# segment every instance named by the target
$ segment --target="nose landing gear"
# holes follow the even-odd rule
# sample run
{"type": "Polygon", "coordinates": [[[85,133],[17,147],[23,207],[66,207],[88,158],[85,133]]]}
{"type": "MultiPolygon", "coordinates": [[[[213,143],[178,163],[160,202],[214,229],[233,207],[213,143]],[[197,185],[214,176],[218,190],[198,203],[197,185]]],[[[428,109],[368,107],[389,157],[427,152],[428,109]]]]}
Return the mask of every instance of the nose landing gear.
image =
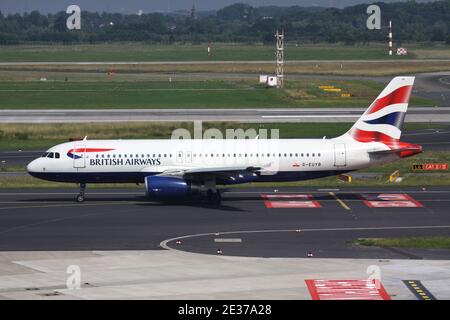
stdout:
{"type": "Polygon", "coordinates": [[[85,192],[86,184],[84,183],[80,183],[80,189],[79,193],[76,198],[76,202],[80,203],[84,202],[85,198],[85,192]]]}

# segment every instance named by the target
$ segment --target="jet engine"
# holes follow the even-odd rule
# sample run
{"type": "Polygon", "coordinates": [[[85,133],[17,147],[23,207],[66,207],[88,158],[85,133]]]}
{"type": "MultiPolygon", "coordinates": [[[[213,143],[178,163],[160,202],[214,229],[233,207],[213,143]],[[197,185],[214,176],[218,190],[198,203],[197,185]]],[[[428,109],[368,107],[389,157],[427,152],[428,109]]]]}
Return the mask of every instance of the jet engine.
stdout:
{"type": "Polygon", "coordinates": [[[169,198],[182,197],[197,193],[199,186],[195,185],[190,181],[188,181],[179,177],[161,176],[146,176],[145,179],[145,184],[146,192],[147,196],[157,198],[169,198]]]}

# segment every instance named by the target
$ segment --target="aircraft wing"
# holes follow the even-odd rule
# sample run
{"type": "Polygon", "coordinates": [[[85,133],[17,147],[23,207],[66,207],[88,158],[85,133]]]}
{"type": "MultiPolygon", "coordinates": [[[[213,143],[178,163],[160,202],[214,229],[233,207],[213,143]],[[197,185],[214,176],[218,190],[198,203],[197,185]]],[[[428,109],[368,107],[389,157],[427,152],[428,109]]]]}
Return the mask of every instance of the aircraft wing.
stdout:
{"type": "MultiPolygon", "coordinates": [[[[226,176],[247,173],[245,174],[254,173],[261,169],[260,167],[244,166],[223,166],[221,167],[194,167],[170,167],[160,168],[164,170],[158,175],[161,176],[178,176],[188,178],[198,178],[206,176],[226,176]]],[[[151,171],[146,168],[142,171],[151,171]]]]}

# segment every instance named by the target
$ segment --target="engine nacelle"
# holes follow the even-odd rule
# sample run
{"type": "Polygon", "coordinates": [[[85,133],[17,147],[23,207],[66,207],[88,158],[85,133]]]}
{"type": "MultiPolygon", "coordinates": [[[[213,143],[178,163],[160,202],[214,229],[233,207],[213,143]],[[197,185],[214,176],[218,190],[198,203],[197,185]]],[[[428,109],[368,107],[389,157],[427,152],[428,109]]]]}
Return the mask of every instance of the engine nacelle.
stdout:
{"type": "Polygon", "coordinates": [[[187,196],[191,194],[196,190],[195,185],[193,189],[191,182],[190,182],[178,177],[158,176],[146,176],[145,179],[146,194],[150,197],[161,198],[178,197],[182,197],[187,196]]]}

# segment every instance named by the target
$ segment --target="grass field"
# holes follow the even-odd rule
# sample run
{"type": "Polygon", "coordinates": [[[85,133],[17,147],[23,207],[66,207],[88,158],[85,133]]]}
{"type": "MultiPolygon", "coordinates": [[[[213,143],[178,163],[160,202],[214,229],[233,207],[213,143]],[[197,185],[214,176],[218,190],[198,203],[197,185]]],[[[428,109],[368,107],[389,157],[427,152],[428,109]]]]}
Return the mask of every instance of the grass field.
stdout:
{"type": "Polygon", "coordinates": [[[442,237],[434,236],[436,237],[429,236],[431,237],[415,237],[393,238],[366,238],[358,239],[352,243],[356,245],[365,246],[390,247],[416,248],[439,249],[450,249],[450,237],[442,237]]]}
{"type": "MultiPolygon", "coordinates": [[[[98,64],[79,65],[67,64],[53,65],[49,64],[0,66],[0,70],[12,71],[47,72],[107,72],[111,70],[118,72],[152,73],[157,72],[186,72],[273,73],[275,68],[274,45],[213,44],[213,56],[207,57],[207,44],[197,45],[180,44],[174,45],[151,45],[143,43],[112,43],[111,44],[43,45],[0,46],[0,62],[36,62],[40,63],[51,62],[97,62],[98,64]],[[148,62],[156,64],[113,64],[103,65],[102,62],[148,62]],[[239,61],[234,63],[225,63],[231,61],[239,61]]],[[[449,61],[439,61],[439,59],[450,59],[450,46],[435,44],[405,44],[409,51],[408,56],[388,56],[385,43],[374,43],[370,45],[347,46],[342,44],[299,44],[287,43],[285,51],[286,67],[285,74],[297,74],[372,75],[374,76],[408,74],[420,72],[448,71],[450,67],[449,61]]]]}
{"type": "MultiPolygon", "coordinates": [[[[98,61],[201,61],[205,60],[216,61],[231,61],[240,60],[245,61],[274,60],[274,45],[213,44],[212,48],[213,56],[207,57],[207,44],[197,45],[151,45],[140,43],[112,43],[114,44],[54,45],[33,45],[5,46],[0,48],[0,61],[9,62],[46,62],[53,61],[57,62],[66,61],[76,62],[98,61]]],[[[285,47],[287,60],[343,60],[366,59],[394,59],[398,60],[415,57],[414,51],[411,47],[409,56],[388,56],[385,44],[373,44],[369,46],[347,46],[340,44],[325,44],[309,45],[303,44],[297,45],[289,44],[285,47]]],[[[433,58],[434,49],[421,48],[421,55],[429,58],[433,58]]],[[[446,48],[441,46],[440,51],[436,48],[438,58],[446,48]]]]}
{"type": "MultiPolygon", "coordinates": [[[[258,85],[255,81],[236,80],[232,81],[209,80],[199,81],[90,81],[0,81],[0,109],[86,109],[167,108],[251,108],[306,107],[367,107],[382,89],[382,85],[374,82],[355,80],[322,80],[288,81],[284,89],[278,90],[258,85]],[[326,92],[318,88],[322,85],[332,85],[342,89],[342,93],[350,93],[352,97],[342,98],[340,92],[326,92]]],[[[433,101],[414,96],[412,103],[416,105],[427,106],[434,106],[433,101]]]]}
{"type": "MultiPolygon", "coordinates": [[[[80,65],[68,63],[58,64],[37,64],[23,65],[19,64],[7,65],[0,65],[0,71],[14,73],[24,72],[28,75],[38,71],[38,76],[56,72],[61,74],[63,79],[68,73],[98,73],[105,74],[113,70],[116,74],[140,74],[145,73],[153,75],[155,73],[224,73],[231,74],[242,73],[260,74],[273,74],[275,67],[274,61],[255,61],[226,63],[226,61],[213,61],[209,63],[193,62],[187,63],[154,63],[150,64],[118,63],[109,64],[93,63],[80,65]]],[[[369,76],[380,76],[410,74],[422,72],[450,71],[450,63],[446,60],[399,60],[341,61],[323,60],[319,61],[297,60],[295,61],[287,61],[285,65],[285,74],[338,75],[369,76]]],[[[15,75],[10,79],[15,79],[15,75]]]]}
{"type": "MultiPolygon", "coordinates": [[[[207,44],[195,45],[184,44],[170,45],[153,45],[142,43],[112,43],[108,44],[43,45],[32,45],[4,46],[0,47],[0,61],[7,62],[67,62],[138,61],[247,61],[274,60],[274,45],[214,44],[212,48],[213,56],[207,57],[207,44]]],[[[405,44],[409,52],[408,56],[387,56],[386,43],[374,43],[370,45],[362,45],[348,46],[341,44],[298,44],[288,43],[285,48],[287,60],[330,60],[389,59],[393,60],[416,59],[450,59],[449,47],[444,45],[416,44],[405,44]]]]}

